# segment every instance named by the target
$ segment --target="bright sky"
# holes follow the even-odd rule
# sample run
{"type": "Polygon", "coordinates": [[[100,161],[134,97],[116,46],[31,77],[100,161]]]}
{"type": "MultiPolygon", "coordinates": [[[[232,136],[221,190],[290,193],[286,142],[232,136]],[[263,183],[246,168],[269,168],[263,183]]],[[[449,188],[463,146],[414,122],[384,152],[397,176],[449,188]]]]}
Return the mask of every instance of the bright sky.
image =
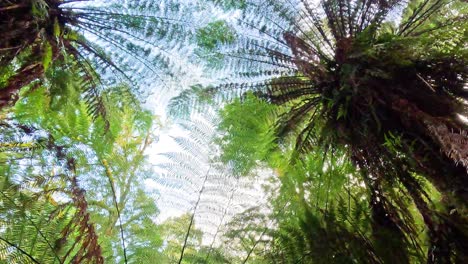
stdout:
{"type": "MultiPolygon", "coordinates": [[[[185,70],[182,74],[176,74],[176,79],[164,75],[148,76],[148,80],[155,80],[153,86],[149,88],[149,95],[145,103],[145,107],[151,110],[160,122],[161,126],[155,130],[155,137],[159,139],[147,149],[147,154],[155,172],[153,179],[149,179],[144,182],[149,191],[155,194],[157,205],[160,211],[156,221],[161,222],[169,218],[192,212],[203,182],[199,175],[193,175],[185,182],[180,183],[175,187],[164,185],[171,180],[164,178],[167,172],[158,166],[169,161],[161,154],[169,152],[183,152],[180,146],[174,141],[173,137],[190,137],[189,132],[177,125],[177,121],[169,119],[166,113],[168,104],[171,99],[182,91],[196,84],[207,85],[225,77],[219,73],[215,76],[210,76],[210,70],[193,61],[194,56],[195,44],[189,45],[185,43],[182,48],[162,51],[171,58],[171,66],[185,70]]],[[[238,180],[231,175],[226,175],[226,170],[222,168],[218,169],[211,168],[209,176],[205,185],[206,189],[200,199],[200,207],[196,210],[195,226],[205,232],[203,243],[210,244],[219,226],[226,223],[236,214],[252,206],[262,206],[266,208],[266,195],[261,187],[271,172],[263,172],[254,177],[246,177],[238,180]],[[214,210],[210,206],[205,206],[210,200],[214,200],[218,209],[214,210]],[[217,196],[216,189],[221,189],[226,193],[222,196],[217,196]],[[215,180],[221,176],[222,182],[215,180]]],[[[233,23],[240,15],[239,11],[224,12],[212,6],[210,2],[205,0],[187,0],[185,4],[194,6],[198,3],[203,7],[203,12],[194,12],[187,16],[180,18],[192,25],[205,25],[212,21],[223,20],[233,23]]],[[[121,0],[97,1],[92,4],[98,6],[110,5],[121,0]]],[[[197,157],[206,168],[211,167],[207,157],[197,157]]],[[[160,49],[141,42],[139,44],[151,49],[156,53],[161,53],[160,49]]],[[[100,42],[94,35],[86,35],[93,41],[100,42]]],[[[75,6],[87,5],[90,3],[74,3],[75,6]]],[[[203,116],[198,116],[198,122],[203,122],[203,116]]],[[[160,5],[165,5],[163,0],[160,5]]]]}
{"type": "MultiPolygon", "coordinates": [[[[160,154],[170,152],[183,152],[184,150],[174,141],[173,137],[183,137],[190,138],[188,132],[170,120],[166,118],[164,107],[157,107],[162,110],[154,111],[157,115],[162,117],[163,128],[157,131],[160,140],[148,150],[149,161],[154,165],[154,169],[156,173],[155,178],[144,182],[149,189],[161,195],[157,199],[157,203],[160,213],[156,221],[159,223],[171,217],[176,217],[188,212],[193,212],[193,207],[198,197],[198,191],[202,188],[203,177],[194,173],[191,180],[196,184],[187,182],[185,186],[172,187],[165,185],[166,181],[171,182],[171,179],[166,179],[165,176],[166,171],[157,166],[170,161],[160,154]],[[193,189],[188,190],[189,187],[193,189]]],[[[227,223],[235,214],[240,213],[247,208],[258,205],[266,205],[266,195],[262,188],[267,176],[272,173],[261,173],[257,178],[243,178],[238,181],[233,175],[224,175],[224,171],[211,168],[206,187],[223,188],[227,193],[220,198],[218,193],[210,193],[210,191],[204,191],[201,197],[201,204],[205,201],[216,200],[218,205],[221,209],[217,211],[210,211],[208,207],[201,205],[197,210],[195,219],[196,227],[205,232],[203,243],[207,244],[211,243],[213,236],[217,231],[218,226],[227,223]],[[222,185],[210,179],[222,176],[222,185]]],[[[209,155],[195,157],[205,165],[205,167],[209,167],[209,155]]],[[[206,122],[202,114],[193,118],[194,122],[206,122]]],[[[168,99],[159,97],[156,102],[160,104],[163,102],[167,105],[168,99]]],[[[207,144],[199,147],[204,149],[208,143],[207,138],[207,144]]]]}
{"type": "MultiPolygon", "coordinates": [[[[187,70],[183,75],[178,75],[176,80],[164,80],[164,86],[156,84],[151,90],[151,94],[148,98],[145,105],[157,116],[163,126],[155,131],[159,140],[150,147],[147,151],[150,163],[154,165],[155,179],[146,180],[145,184],[148,189],[160,195],[157,199],[157,203],[160,213],[156,221],[161,222],[171,217],[176,217],[188,212],[193,212],[193,208],[202,184],[202,179],[197,175],[193,175],[196,185],[192,186],[187,182],[186,186],[180,186],[174,189],[164,185],[165,170],[157,166],[169,161],[161,154],[169,152],[184,152],[172,138],[177,137],[190,137],[187,131],[177,125],[177,121],[169,119],[166,114],[168,104],[171,98],[193,85],[198,84],[206,85],[215,82],[215,77],[207,75],[208,71],[201,66],[193,63],[188,60],[191,54],[187,54],[187,50],[192,51],[196,47],[192,46],[185,50],[183,55],[178,50],[172,51],[171,57],[176,64],[187,70]],[[187,187],[192,187],[196,190],[187,191],[187,187]]],[[[203,191],[200,206],[197,210],[195,220],[196,227],[205,232],[203,243],[210,244],[220,224],[225,224],[234,214],[239,213],[251,206],[266,204],[266,195],[261,187],[265,182],[266,177],[272,174],[264,173],[255,178],[245,178],[238,180],[231,175],[224,175],[222,185],[216,185],[214,180],[209,180],[224,173],[214,169],[210,169],[210,175],[205,186],[216,188],[225,188],[227,194],[221,199],[209,191],[203,191]],[[203,203],[213,199],[217,200],[217,205],[221,208],[216,211],[210,210],[203,206],[203,203]]],[[[218,10],[212,10],[212,19],[192,17],[198,19],[206,21],[214,21],[220,19],[231,21],[239,17],[239,12],[231,13],[223,13],[218,10]]],[[[208,157],[196,157],[209,167],[208,157]]],[[[197,122],[203,122],[203,116],[198,116],[197,122]]],[[[216,79],[222,77],[218,75],[216,79]]]]}

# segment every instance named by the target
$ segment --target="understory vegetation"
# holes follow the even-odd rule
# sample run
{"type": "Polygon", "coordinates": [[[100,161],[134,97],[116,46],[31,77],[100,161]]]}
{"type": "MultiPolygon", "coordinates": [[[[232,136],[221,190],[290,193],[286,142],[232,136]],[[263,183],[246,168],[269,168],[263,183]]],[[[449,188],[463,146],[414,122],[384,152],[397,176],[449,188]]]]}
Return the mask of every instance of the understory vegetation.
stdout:
{"type": "Polygon", "coordinates": [[[91,0],[0,0],[0,263],[414,263],[442,264],[468,263],[468,4],[462,0],[160,0],[97,1],[91,0]]]}

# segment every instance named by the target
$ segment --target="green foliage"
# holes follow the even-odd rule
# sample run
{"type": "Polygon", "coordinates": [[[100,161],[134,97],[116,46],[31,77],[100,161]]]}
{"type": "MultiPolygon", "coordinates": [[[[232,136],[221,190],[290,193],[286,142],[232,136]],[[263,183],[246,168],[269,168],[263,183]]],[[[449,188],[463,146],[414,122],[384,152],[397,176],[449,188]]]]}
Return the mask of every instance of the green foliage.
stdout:
{"type": "Polygon", "coordinates": [[[21,263],[168,263],[466,263],[468,242],[467,223],[467,124],[457,116],[466,116],[467,6],[463,1],[435,0],[387,1],[323,0],[316,6],[305,0],[251,0],[247,1],[217,0],[190,3],[168,0],[159,2],[138,0],[101,2],[44,0],[19,0],[0,3],[0,111],[0,262],[21,263]],[[192,58],[206,60],[206,74],[220,69],[234,74],[221,85],[194,85],[171,100],[168,114],[186,119],[178,125],[188,130],[189,137],[172,137],[181,150],[162,154],[169,161],[159,166],[167,174],[158,176],[157,183],[172,190],[170,202],[188,205],[190,213],[155,224],[159,209],[144,184],[155,174],[147,160],[147,150],[154,140],[155,116],[140,105],[139,99],[147,96],[141,89],[190,70],[192,58]],[[248,193],[236,193],[243,183],[259,193],[258,185],[240,177],[254,173],[272,181],[263,190],[269,197],[269,206],[255,205],[232,218],[229,210],[247,207],[248,193]],[[240,16],[235,26],[221,16],[205,20],[204,7],[240,16]],[[210,112],[209,105],[223,105],[222,109],[208,121],[193,117],[210,112]],[[215,232],[206,237],[207,222],[215,232]],[[242,204],[234,203],[239,195],[242,204]]]}
{"type": "Polygon", "coordinates": [[[208,51],[213,51],[218,45],[225,44],[230,44],[234,42],[235,38],[235,34],[232,29],[228,26],[226,22],[221,20],[210,23],[204,27],[197,30],[196,38],[199,47],[208,51]]]}
{"type": "Polygon", "coordinates": [[[223,20],[217,20],[219,21],[210,22],[205,26],[201,28],[197,29],[196,34],[197,48],[195,52],[199,57],[201,57],[207,61],[209,66],[214,67],[219,67],[225,55],[220,54],[217,50],[220,46],[232,44],[236,39],[236,33],[233,28],[229,25],[223,20]]]}
{"type": "MultiPolygon", "coordinates": [[[[170,218],[165,221],[159,226],[161,230],[161,234],[165,239],[165,243],[162,253],[161,263],[179,263],[180,253],[186,237],[186,227],[189,225],[191,217],[188,213],[182,216],[170,218]]],[[[193,263],[210,264],[231,263],[230,259],[226,257],[225,252],[223,252],[218,249],[212,249],[206,246],[202,245],[202,240],[203,232],[194,225],[187,240],[189,245],[184,253],[184,257],[180,263],[189,264],[193,263]],[[210,258],[206,257],[209,253],[210,258]]]]}
{"type": "Polygon", "coordinates": [[[86,199],[83,195],[84,191],[79,187],[74,170],[74,159],[66,156],[65,148],[54,143],[52,138],[43,131],[39,131],[32,127],[11,122],[1,124],[3,132],[1,157],[9,162],[0,164],[0,170],[2,174],[0,192],[0,214],[2,214],[1,231],[1,260],[10,263],[65,263],[70,262],[74,259],[83,263],[102,263],[101,251],[93,225],[89,221],[89,216],[86,199]]]}
{"type": "Polygon", "coordinates": [[[222,135],[219,139],[219,143],[223,150],[222,159],[223,161],[231,164],[236,172],[240,174],[245,174],[257,165],[259,161],[267,161],[269,152],[275,148],[275,136],[272,128],[274,124],[275,107],[262,100],[257,98],[253,94],[249,93],[242,99],[236,99],[233,103],[226,105],[220,113],[222,120],[219,126],[222,135]]]}
{"type": "MultiPolygon", "coordinates": [[[[103,91],[124,81],[128,82],[138,96],[143,93],[143,89],[155,82],[163,80],[162,73],[169,75],[182,70],[178,64],[173,62],[173,54],[169,50],[181,44],[188,44],[193,41],[191,24],[178,18],[181,12],[189,13],[191,10],[178,3],[168,0],[163,3],[151,4],[138,0],[125,2],[113,1],[103,4],[93,1],[88,1],[82,6],[78,2],[83,2],[78,0],[65,1],[51,0],[24,0],[11,3],[0,4],[3,19],[0,23],[1,30],[6,33],[0,42],[0,71],[12,70],[12,75],[0,82],[0,108],[14,104],[20,91],[32,84],[44,82],[44,77],[52,63],[57,63],[59,67],[68,67],[79,73],[81,80],[78,91],[86,98],[88,109],[94,119],[101,117],[108,123],[107,114],[102,97],[103,91]]],[[[60,96],[57,88],[55,95],[60,96]]]]}
{"type": "Polygon", "coordinates": [[[143,181],[149,177],[150,172],[146,165],[145,149],[152,143],[153,115],[148,111],[135,104],[136,100],[125,85],[118,86],[107,92],[105,104],[109,112],[108,119],[110,126],[105,134],[105,123],[103,119],[94,120],[87,110],[87,103],[79,91],[80,79],[66,68],[57,67],[49,74],[50,83],[24,93],[23,97],[15,106],[14,117],[21,123],[47,130],[56,142],[67,147],[68,155],[75,157],[78,176],[83,178],[87,190],[87,197],[92,221],[97,224],[96,229],[106,262],[119,262],[125,252],[128,258],[128,263],[139,263],[147,256],[158,254],[153,250],[163,245],[156,226],[152,219],[159,213],[153,200],[144,189],[143,181]],[[127,245],[121,244],[121,233],[126,237],[127,245]],[[54,96],[55,89],[60,89],[61,96],[54,96]]]}
{"type": "Polygon", "coordinates": [[[44,45],[44,51],[42,63],[43,66],[45,71],[47,70],[49,66],[52,61],[52,47],[47,41],[44,45]]]}
{"type": "Polygon", "coordinates": [[[244,9],[246,6],[248,1],[246,0],[208,0],[212,2],[213,2],[217,5],[219,5],[225,9],[227,10],[236,9],[244,9]]]}
{"type": "MultiPolygon", "coordinates": [[[[179,260],[181,250],[185,239],[187,227],[189,225],[191,217],[189,214],[187,214],[176,218],[172,218],[167,220],[160,226],[163,233],[161,234],[165,239],[166,244],[164,250],[164,255],[167,259],[167,263],[177,263],[179,260]]],[[[185,254],[190,257],[184,259],[183,263],[194,263],[190,261],[190,260],[197,256],[197,250],[193,245],[200,245],[202,238],[202,232],[193,227],[188,238],[188,242],[190,246],[185,250],[187,250],[185,254]]]]}
{"type": "Polygon", "coordinates": [[[212,96],[208,87],[204,87],[201,85],[194,85],[189,88],[183,91],[179,94],[171,99],[167,107],[167,113],[171,118],[176,119],[188,119],[192,113],[202,113],[208,109],[208,107],[214,103],[212,96]]]}
{"type": "Polygon", "coordinates": [[[18,186],[11,183],[8,177],[2,177],[2,186],[0,199],[2,203],[0,210],[3,220],[1,225],[2,229],[0,236],[1,249],[0,260],[5,263],[32,263],[37,260],[40,263],[59,263],[64,255],[59,246],[65,249],[70,246],[65,244],[59,245],[61,236],[57,230],[62,230],[68,221],[66,219],[73,216],[67,212],[71,209],[66,205],[62,208],[53,205],[46,197],[22,190],[18,186]],[[20,251],[28,252],[27,255],[20,251]],[[7,252],[11,249],[11,253],[7,252]]]}
{"type": "MultiPolygon", "coordinates": [[[[456,146],[467,143],[467,125],[457,115],[466,116],[466,106],[460,103],[467,100],[466,85],[466,48],[462,43],[466,36],[466,5],[459,1],[411,1],[407,4],[402,1],[386,2],[338,1],[321,1],[317,7],[306,1],[254,1],[244,9],[240,24],[244,34],[237,39],[234,45],[226,46],[227,69],[235,72],[226,84],[216,87],[220,98],[237,96],[240,92],[242,98],[249,91],[275,105],[276,116],[263,124],[270,129],[257,130],[250,127],[259,128],[261,119],[243,124],[235,119],[235,114],[222,115],[228,122],[221,121],[223,129],[228,132],[221,144],[224,154],[232,156],[224,161],[239,159],[241,167],[251,169],[257,160],[268,157],[268,165],[281,173],[297,166],[307,166],[309,154],[323,155],[322,169],[328,170],[332,163],[329,154],[344,157],[335,164],[350,164],[347,159],[352,161],[358,172],[340,179],[360,182],[366,191],[365,197],[370,209],[367,214],[370,224],[364,236],[348,237],[357,233],[356,229],[343,229],[343,225],[327,215],[333,213],[332,205],[320,208],[321,199],[314,200],[321,212],[311,212],[315,217],[305,217],[307,223],[300,230],[312,225],[317,233],[325,227],[324,235],[343,236],[359,245],[363,238],[372,242],[366,255],[356,256],[353,261],[362,262],[369,256],[377,255],[375,262],[463,262],[467,258],[462,246],[468,239],[458,226],[466,226],[466,221],[456,213],[466,211],[466,150],[456,146]],[[265,154],[260,131],[274,131],[269,138],[277,138],[278,146],[270,144],[270,154],[265,154]],[[428,190],[437,188],[445,198],[445,207],[435,207],[437,196],[430,197],[428,190]],[[246,128],[251,132],[244,135],[245,141],[235,139],[239,128],[246,128]],[[287,166],[270,161],[279,156],[292,164],[287,166]],[[426,237],[422,239],[417,230],[425,228],[426,237]],[[448,208],[454,208],[455,217],[448,216],[448,208]],[[422,184],[421,178],[430,182],[429,187],[422,184]],[[246,144],[245,151],[236,152],[235,147],[242,149],[246,144]],[[407,210],[417,208],[417,212],[407,210]]],[[[339,250],[354,247],[325,240],[324,244],[341,256],[351,256],[339,250]]],[[[301,198],[310,191],[319,197],[322,189],[306,188],[290,183],[301,198]]],[[[343,188],[334,193],[325,189],[325,193],[336,200],[343,188]]],[[[315,209],[310,201],[304,200],[306,212],[315,209]]],[[[237,118],[251,119],[240,108],[237,118]]],[[[287,177],[300,181],[304,176],[300,174],[287,177]]],[[[335,175],[338,186],[347,186],[335,175]]],[[[318,255],[311,261],[320,261],[318,255]]],[[[303,175],[314,174],[306,170],[303,175]]]]}

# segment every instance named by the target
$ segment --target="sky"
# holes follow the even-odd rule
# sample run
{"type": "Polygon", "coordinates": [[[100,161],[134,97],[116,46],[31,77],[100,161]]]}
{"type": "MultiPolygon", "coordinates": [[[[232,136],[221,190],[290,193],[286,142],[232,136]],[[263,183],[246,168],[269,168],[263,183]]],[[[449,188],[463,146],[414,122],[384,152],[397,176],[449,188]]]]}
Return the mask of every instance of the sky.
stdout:
{"type": "MultiPolygon", "coordinates": [[[[141,69],[141,73],[147,73],[147,80],[141,81],[151,86],[142,88],[147,95],[143,100],[145,108],[149,109],[154,115],[157,124],[154,130],[154,138],[158,139],[145,151],[155,175],[143,183],[156,200],[156,204],[160,212],[155,221],[160,223],[172,217],[176,217],[186,213],[193,213],[196,201],[200,197],[200,205],[196,208],[195,226],[205,232],[203,243],[211,243],[213,236],[221,225],[226,223],[235,215],[252,206],[266,207],[267,202],[266,195],[262,188],[271,172],[263,172],[239,179],[231,175],[227,167],[219,166],[215,168],[211,165],[210,160],[219,150],[206,150],[206,154],[195,157],[207,173],[185,175],[182,181],[177,181],[168,178],[169,171],[163,166],[170,161],[165,157],[165,153],[185,152],[174,140],[177,137],[193,139],[188,130],[184,129],[179,125],[180,121],[172,119],[167,115],[167,107],[171,99],[192,86],[198,84],[205,86],[227,77],[227,73],[217,72],[215,76],[211,75],[212,71],[203,65],[203,61],[194,56],[197,47],[196,43],[183,43],[164,50],[148,43],[137,40],[131,40],[140,46],[151,49],[148,58],[162,54],[170,59],[170,67],[181,71],[172,77],[161,72],[152,72],[141,69]],[[205,188],[200,196],[200,191],[203,187],[204,176],[206,176],[205,188]]],[[[224,11],[212,5],[210,1],[204,0],[177,1],[199,11],[189,12],[180,17],[176,14],[174,18],[183,24],[195,27],[200,27],[214,21],[222,20],[234,24],[240,15],[240,11],[224,11]]],[[[192,116],[194,123],[206,123],[212,128],[211,135],[216,135],[215,124],[208,121],[207,117],[201,114],[192,116]]],[[[84,33],[90,40],[110,49],[111,54],[118,55],[120,51],[113,49],[93,35],[84,33]]],[[[96,1],[91,3],[98,7],[109,6],[115,3],[121,4],[120,0],[96,1]]],[[[199,149],[213,147],[207,140],[199,149]]],[[[90,4],[79,2],[72,4],[80,6],[90,4]]],[[[164,1],[160,1],[160,9],[164,10],[164,1]]],[[[155,4],[152,2],[142,2],[146,4],[155,4]]]]}
{"type": "MultiPolygon", "coordinates": [[[[195,227],[203,231],[203,244],[207,245],[212,243],[216,237],[216,242],[221,244],[219,230],[235,215],[251,207],[257,206],[263,210],[268,210],[267,195],[261,186],[266,185],[273,172],[269,171],[258,171],[247,177],[237,178],[231,174],[227,166],[219,164],[215,165],[210,160],[219,153],[219,149],[206,138],[204,143],[196,147],[204,154],[196,154],[193,158],[197,162],[200,172],[187,173],[174,177],[167,168],[167,164],[173,162],[167,158],[168,153],[184,153],[183,149],[176,142],[176,138],[184,138],[188,140],[195,140],[194,135],[180,125],[182,121],[171,118],[167,115],[167,108],[170,100],[181,92],[195,85],[211,85],[222,79],[227,77],[227,72],[217,72],[213,75],[213,71],[204,66],[204,61],[195,56],[195,50],[199,47],[194,43],[169,43],[173,48],[168,48],[162,44],[165,49],[134,39],[135,43],[151,50],[148,59],[152,59],[161,54],[170,60],[169,67],[175,71],[173,77],[160,72],[141,69],[140,73],[147,74],[147,79],[142,81],[150,87],[142,87],[145,93],[144,106],[153,113],[157,124],[154,129],[154,136],[157,140],[145,151],[154,174],[143,183],[150,194],[155,198],[159,213],[155,221],[160,223],[172,217],[177,217],[187,213],[195,213],[195,227]],[[199,205],[194,207],[199,198],[199,205]]],[[[222,20],[234,25],[240,15],[240,11],[225,11],[213,6],[211,2],[206,0],[188,0],[184,3],[197,11],[184,13],[183,17],[176,14],[174,18],[177,22],[198,28],[215,21],[222,20]]],[[[212,122],[209,116],[202,114],[193,114],[191,119],[192,125],[203,124],[211,129],[208,133],[212,136],[216,135],[216,124],[212,122]]],[[[102,7],[121,2],[114,0],[104,1],[94,1],[95,5],[102,7]]],[[[102,42],[92,34],[86,37],[106,47],[106,42],[102,42]]],[[[118,56],[119,51],[109,47],[111,52],[118,56]]],[[[164,1],[160,1],[160,8],[164,11],[164,1]]],[[[216,111],[211,111],[210,116],[216,116],[216,111]]],[[[181,166],[179,175],[184,170],[181,166]]],[[[154,2],[143,2],[149,4],[154,4],[154,2]]],[[[131,64],[131,59],[126,62],[131,64]]]]}
{"type": "MultiPolygon", "coordinates": [[[[188,175],[191,179],[176,187],[168,186],[172,181],[166,177],[167,171],[160,167],[169,161],[163,153],[174,152],[183,152],[184,150],[175,142],[174,138],[179,137],[191,139],[190,133],[177,124],[181,121],[171,119],[167,114],[167,106],[171,99],[182,91],[196,84],[209,85],[223,76],[210,76],[209,72],[202,64],[190,61],[196,46],[193,45],[185,48],[181,55],[181,50],[171,50],[171,58],[174,64],[186,70],[184,73],[173,78],[167,78],[163,76],[164,80],[159,80],[164,84],[156,83],[150,90],[149,95],[144,106],[152,111],[159,123],[154,132],[158,140],[149,147],[146,153],[155,173],[153,179],[147,179],[144,183],[149,191],[155,194],[156,203],[160,212],[156,220],[158,224],[172,217],[176,217],[186,213],[193,213],[195,203],[199,195],[199,191],[202,187],[203,175],[188,175]]],[[[195,225],[204,232],[203,243],[210,244],[218,228],[229,221],[233,216],[252,206],[262,206],[266,208],[267,201],[266,194],[261,187],[272,172],[265,172],[249,177],[238,179],[228,173],[224,168],[219,169],[209,168],[209,175],[205,184],[206,188],[200,197],[200,205],[196,208],[195,225]],[[222,190],[225,195],[220,195],[216,190],[222,190]],[[222,181],[215,180],[222,175],[222,181]],[[214,206],[219,206],[216,210],[210,208],[214,206]],[[214,199],[217,204],[209,203],[214,199]]],[[[198,20],[202,23],[219,20],[233,21],[239,16],[239,12],[224,13],[216,8],[202,14],[210,13],[212,17],[196,17],[202,13],[193,15],[192,20],[198,20]]],[[[205,122],[214,129],[210,133],[215,136],[215,124],[210,123],[203,114],[194,114],[192,119],[195,123],[205,122]]],[[[196,157],[206,168],[210,167],[210,155],[196,157]]],[[[208,140],[205,146],[200,146],[201,149],[209,144],[208,140]]]]}

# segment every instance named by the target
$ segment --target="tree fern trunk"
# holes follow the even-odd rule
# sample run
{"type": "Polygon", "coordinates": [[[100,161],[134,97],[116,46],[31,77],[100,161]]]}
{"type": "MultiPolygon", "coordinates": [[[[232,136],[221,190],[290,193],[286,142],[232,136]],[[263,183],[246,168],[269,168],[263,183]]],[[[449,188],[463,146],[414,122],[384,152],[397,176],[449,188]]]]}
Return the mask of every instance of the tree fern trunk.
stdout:
{"type": "Polygon", "coordinates": [[[36,62],[22,67],[18,72],[18,73],[13,76],[8,80],[8,84],[4,88],[0,89],[0,109],[4,108],[5,106],[13,104],[17,101],[19,92],[21,88],[27,85],[33,81],[41,78],[44,73],[44,68],[42,64],[36,62]]]}

